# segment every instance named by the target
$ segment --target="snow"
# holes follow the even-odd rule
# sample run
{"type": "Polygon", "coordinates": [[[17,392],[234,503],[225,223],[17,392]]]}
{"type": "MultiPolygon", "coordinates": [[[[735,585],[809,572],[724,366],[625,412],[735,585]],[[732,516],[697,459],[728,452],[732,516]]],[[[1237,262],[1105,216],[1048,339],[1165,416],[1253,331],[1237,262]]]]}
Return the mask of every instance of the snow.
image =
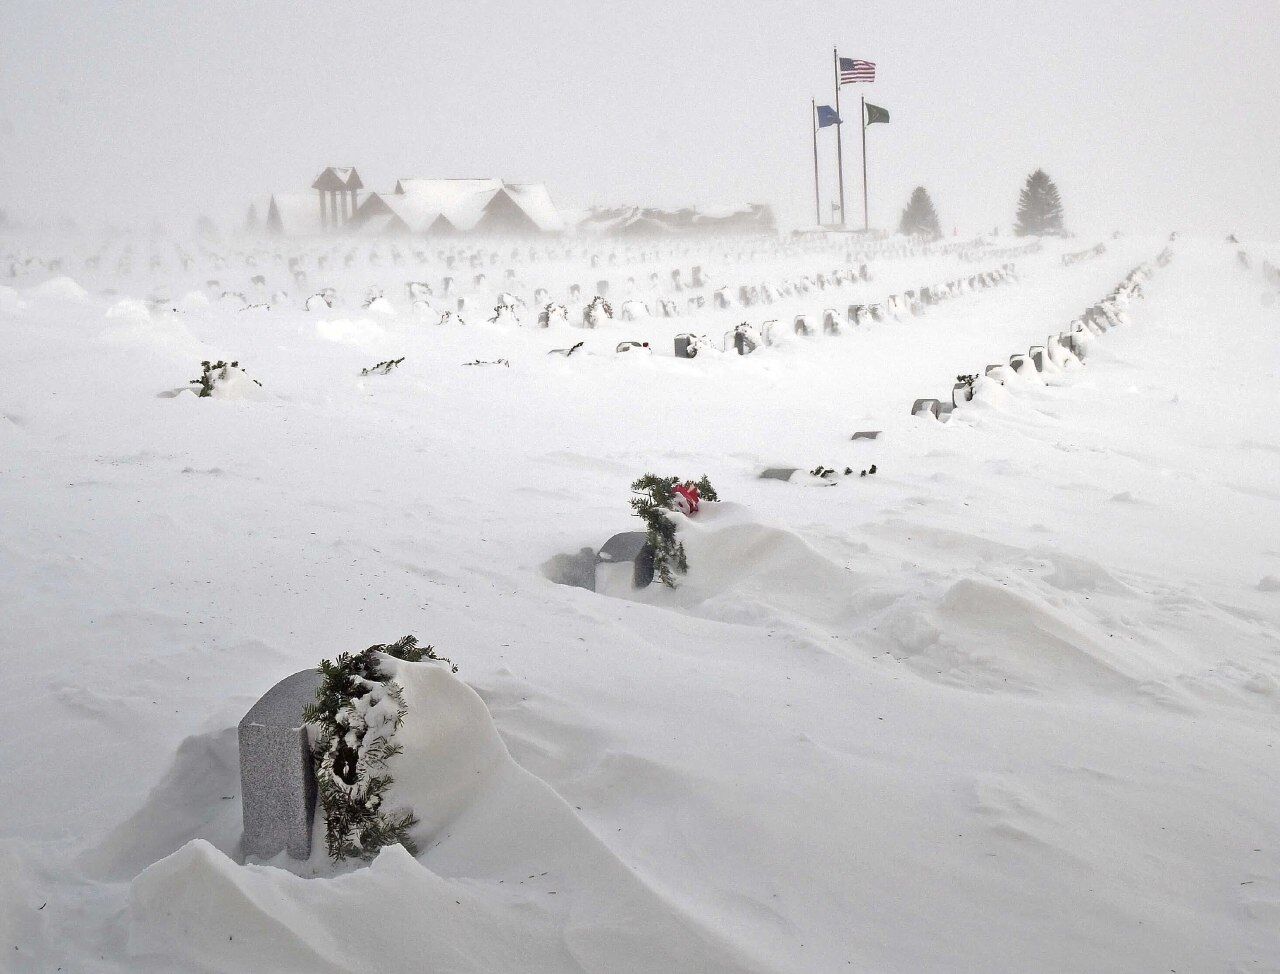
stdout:
{"type": "Polygon", "coordinates": [[[505,188],[514,201],[525,211],[539,228],[546,232],[560,232],[566,228],[566,222],[554,203],[546,186],[539,183],[525,183],[519,184],[507,183],[505,188]]]}
{"type": "Polygon", "coordinates": [[[1046,376],[981,373],[1060,332],[1167,241],[1118,238],[1098,257],[1064,267],[1061,254],[1092,241],[1053,241],[1017,259],[1018,282],[958,295],[925,311],[808,338],[789,336],[791,320],[999,267],[997,242],[872,258],[873,281],[800,294],[782,285],[844,265],[845,242],[647,244],[591,265],[580,246],[494,266],[480,247],[489,284],[473,288],[463,249],[456,268],[368,261],[368,244],[263,243],[254,251],[150,271],[143,243],[125,274],[109,246],[96,271],[62,252],[64,272],[11,278],[0,292],[0,614],[6,683],[0,777],[11,785],[0,815],[0,946],[5,970],[188,971],[402,971],[1002,971],[1267,970],[1280,954],[1280,761],[1280,543],[1280,348],[1262,269],[1239,267],[1236,245],[1184,236],[1114,326],[1046,376]],[[243,862],[235,724],[261,693],[290,672],[412,632],[460,665],[394,663],[408,706],[391,800],[418,813],[419,857],[389,847],[369,865],[326,860],[243,862]],[[605,578],[599,593],[552,583],[542,566],[639,525],[627,508],[630,481],[646,472],[712,480],[723,499],[678,522],[691,569],[674,590],[605,578]],[[786,342],[743,356],[716,351],[674,359],[675,334],[724,334],[776,318],[786,342]],[[579,325],[596,279],[609,278],[611,302],[677,300],[682,316],[579,325]],[[139,307],[145,295],[248,291],[254,273],[290,299],[250,315],[220,301],[139,307]],[[159,397],[221,358],[242,364],[247,398],[159,397]],[[570,313],[547,328],[485,321],[503,289],[529,303],[538,286],[570,313]],[[472,311],[465,326],[416,311],[404,283],[450,277],[472,311]],[[689,308],[689,294],[769,283],[777,300],[751,308],[689,308]],[[978,373],[974,397],[944,422],[908,415],[914,398],[948,399],[957,374],[978,373]],[[865,468],[821,489],[757,478],[766,466],[865,468]],[[669,294],[671,268],[699,265],[712,285],[669,294]],[[393,374],[361,380],[360,368],[403,355],[393,374]],[[334,286],[336,307],[306,311],[308,295],[334,286]],[[369,315],[360,304],[375,285],[392,313],[369,315]],[[298,293],[286,263],[302,257],[310,283],[298,293]],[[614,354],[625,340],[651,341],[654,355],[614,354]]]}
{"type": "Polygon", "coordinates": [[[274,193],[270,198],[270,206],[262,218],[265,224],[274,219],[278,220],[280,232],[285,235],[303,237],[316,235],[322,233],[324,225],[320,210],[320,199],[316,193],[274,193]]]}
{"type": "MultiPolygon", "coordinates": [[[[555,206],[545,185],[534,183],[505,183],[501,180],[488,178],[457,179],[413,177],[398,180],[393,194],[382,194],[382,200],[389,203],[397,195],[403,195],[415,214],[443,214],[453,227],[464,232],[473,229],[483,216],[485,209],[498,193],[505,191],[542,231],[559,232],[565,228],[565,221],[555,206]]],[[[419,216],[412,220],[406,216],[404,220],[416,229],[420,225],[425,229],[435,218],[424,223],[419,216]]]]}
{"type": "Polygon", "coordinates": [[[70,278],[64,276],[50,279],[33,288],[28,292],[28,296],[36,301],[55,302],[67,302],[82,303],[88,298],[87,292],[78,284],[70,278]]]}

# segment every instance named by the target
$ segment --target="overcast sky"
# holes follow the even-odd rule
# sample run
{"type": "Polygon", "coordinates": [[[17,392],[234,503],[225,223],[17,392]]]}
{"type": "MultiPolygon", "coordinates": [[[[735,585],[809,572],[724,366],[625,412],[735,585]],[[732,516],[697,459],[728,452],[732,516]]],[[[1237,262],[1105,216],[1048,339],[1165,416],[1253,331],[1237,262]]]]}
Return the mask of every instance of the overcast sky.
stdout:
{"type": "MultiPolygon", "coordinates": [[[[305,191],[323,165],[356,165],[369,188],[389,188],[398,176],[490,176],[545,183],[563,205],[770,202],[788,224],[813,220],[809,100],[832,101],[832,51],[878,62],[878,81],[843,88],[845,177],[850,219],[861,220],[861,159],[856,104],[859,95],[890,110],[893,122],[868,129],[872,225],[891,225],[917,183],[930,189],[944,226],[965,232],[1010,224],[1019,185],[1031,169],[1043,166],[1061,186],[1068,224],[1080,230],[1188,228],[1280,238],[1280,0],[1032,0],[682,3],[518,2],[289,3],[255,0],[156,3],[0,0],[0,207],[22,216],[67,212],[89,223],[101,218],[170,219],[186,227],[201,212],[223,221],[272,191],[305,191]]],[[[832,128],[820,133],[825,199],[836,183],[832,128]]]]}

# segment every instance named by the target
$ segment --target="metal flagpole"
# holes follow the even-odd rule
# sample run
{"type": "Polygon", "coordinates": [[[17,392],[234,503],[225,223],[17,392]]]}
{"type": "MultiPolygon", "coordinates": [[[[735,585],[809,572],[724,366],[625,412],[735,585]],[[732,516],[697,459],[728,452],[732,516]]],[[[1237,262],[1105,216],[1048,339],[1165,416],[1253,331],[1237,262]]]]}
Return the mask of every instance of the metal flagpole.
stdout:
{"type": "MultiPolygon", "coordinates": [[[[839,195],[841,222],[841,226],[845,227],[845,199],[842,160],[842,123],[837,121],[837,150],[839,195]]],[[[839,60],[837,51],[833,46],[833,60],[835,87],[835,108],[838,119],[840,116],[840,83],[839,60]]]]}
{"type": "Polygon", "coordinates": [[[816,225],[821,228],[821,217],[819,183],[818,152],[816,138],[817,130],[816,101],[811,98],[811,115],[813,146],[816,225]]]}
{"type": "Polygon", "coordinates": [[[864,231],[869,230],[868,211],[868,205],[866,147],[866,137],[865,135],[867,126],[865,106],[865,97],[861,97],[862,147],[863,177],[864,203],[864,231]]]}

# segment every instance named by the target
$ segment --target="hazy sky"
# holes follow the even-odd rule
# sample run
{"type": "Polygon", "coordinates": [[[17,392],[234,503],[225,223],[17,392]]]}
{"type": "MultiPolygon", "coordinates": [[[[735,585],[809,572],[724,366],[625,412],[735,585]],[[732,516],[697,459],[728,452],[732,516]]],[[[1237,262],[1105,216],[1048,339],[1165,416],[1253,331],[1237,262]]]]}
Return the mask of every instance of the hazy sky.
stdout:
{"type": "MultiPolygon", "coordinates": [[[[844,87],[846,119],[860,94],[891,111],[893,121],[868,130],[872,224],[893,225],[914,184],[930,189],[945,227],[969,231],[1011,223],[1018,187],[1031,168],[1044,167],[1060,185],[1069,224],[1085,232],[1107,228],[1237,230],[1249,236],[1280,237],[1280,0],[1054,0],[673,3],[521,2],[290,3],[255,0],[155,3],[0,0],[0,206],[22,216],[68,212],[88,223],[100,218],[171,219],[186,229],[197,214],[239,219],[253,197],[306,188],[324,164],[356,165],[369,188],[389,188],[397,176],[492,176],[545,183],[564,205],[765,201],[788,223],[813,220],[809,99],[832,100],[832,50],[878,62],[880,81],[844,87]]],[[[858,126],[844,127],[849,216],[860,220],[861,166],[858,126]]],[[[833,129],[821,132],[824,189],[834,189],[833,129]]]]}

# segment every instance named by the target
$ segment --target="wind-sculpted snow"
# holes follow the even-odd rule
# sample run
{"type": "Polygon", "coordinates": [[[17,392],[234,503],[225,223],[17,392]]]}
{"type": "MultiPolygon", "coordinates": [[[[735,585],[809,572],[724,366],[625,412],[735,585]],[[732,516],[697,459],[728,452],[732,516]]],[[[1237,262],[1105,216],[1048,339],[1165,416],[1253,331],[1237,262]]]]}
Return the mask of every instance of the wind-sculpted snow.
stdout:
{"type": "MultiPolygon", "coordinates": [[[[573,809],[544,783],[512,762],[482,701],[464,683],[436,664],[394,662],[390,673],[403,689],[408,715],[394,739],[404,750],[388,764],[395,781],[389,803],[414,809],[420,819],[413,836],[423,851],[416,860],[398,846],[384,849],[370,867],[332,877],[301,880],[282,870],[241,865],[198,838],[138,875],[130,889],[130,945],[149,960],[237,973],[254,966],[274,971],[357,970],[374,955],[381,970],[411,970],[422,963],[434,970],[487,972],[501,970],[560,972],[579,970],[748,971],[760,966],[646,886],[577,818],[573,809]],[[366,910],[376,908],[379,919],[370,924],[366,910]]],[[[324,856],[318,835],[315,856],[324,856]]]]}
{"type": "Polygon", "coordinates": [[[926,250],[821,242],[489,245],[334,243],[44,245],[6,237],[0,297],[0,645],[7,683],[0,754],[0,968],[131,972],[387,970],[1135,971],[1265,969],[1280,953],[1280,836],[1275,728],[1280,709],[1279,345],[1264,243],[1120,238],[1092,259],[1063,266],[1062,255],[1094,241],[966,241],[926,250]],[[419,813],[419,857],[390,847],[371,864],[286,861],[242,862],[235,725],[282,676],[409,631],[459,663],[456,678],[433,666],[403,668],[410,710],[392,798],[419,813]],[[568,561],[639,525],[628,505],[631,481],[646,473],[708,476],[724,499],[679,526],[691,569],[674,590],[562,586],[568,561]],[[1033,373],[1001,365],[945,423],[909,415],[908,404],[1061,334],[1167,245],[1173,257],[1132,295],[1117,295],[1104,332],[1033,373]],[[984,273],[1014,259],[1016,280],[850,326],[847,308],[984,273]],[[205,363],[238,363],[247,396],[196,396],[205,363]],[[724,335],[775,319],[782,337],[745,355],[719,349],[724,335]],[[602,279],[617,315],[580,327],[602,279]],[[675,335],[708,336],[696,359],[675,358],[675,335]],[[768,467],[800,471],[788,481],[759,478],[768,467]],[[627,300],[651,311],[623,321],[627,300]],[[789,333],[801,314],[814,334],[789,333]]]}

